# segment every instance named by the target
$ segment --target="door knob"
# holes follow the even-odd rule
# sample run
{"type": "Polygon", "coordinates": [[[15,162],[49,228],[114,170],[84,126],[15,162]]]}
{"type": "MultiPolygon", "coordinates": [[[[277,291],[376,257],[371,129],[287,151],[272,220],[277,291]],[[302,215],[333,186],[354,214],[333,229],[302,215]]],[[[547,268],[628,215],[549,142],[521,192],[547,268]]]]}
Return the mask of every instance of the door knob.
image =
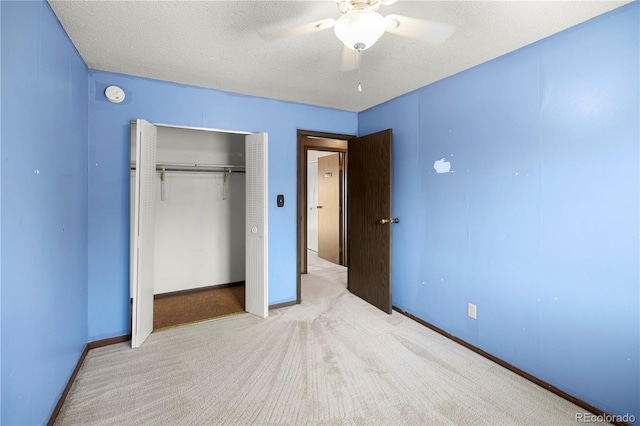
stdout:
{"type": "Polygon", "coordinates": [[[399,223],[399,218],[394,218],[386,219],[384,218],[379,220],[381,224],[394,223],[396,224],[399,223]]]}

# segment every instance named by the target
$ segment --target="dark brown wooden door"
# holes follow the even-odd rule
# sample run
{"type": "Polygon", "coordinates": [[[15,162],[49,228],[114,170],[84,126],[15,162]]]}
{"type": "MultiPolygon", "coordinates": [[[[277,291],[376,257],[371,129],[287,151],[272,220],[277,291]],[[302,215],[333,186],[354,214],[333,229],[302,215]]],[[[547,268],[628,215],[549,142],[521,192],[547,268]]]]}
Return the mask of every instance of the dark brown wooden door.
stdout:
{"type": "Polygon", "coordinates": [[[381,219],[391,219],[392,151],[392,131],[389,129],[381,132],[349,140],[348,149],[347,208],[347,229],[349,257],[348,280],[348,289],[354,294],[382,310],[390,314],[392,309],[391,292],[391,222],[381,223],[381,219]]]}

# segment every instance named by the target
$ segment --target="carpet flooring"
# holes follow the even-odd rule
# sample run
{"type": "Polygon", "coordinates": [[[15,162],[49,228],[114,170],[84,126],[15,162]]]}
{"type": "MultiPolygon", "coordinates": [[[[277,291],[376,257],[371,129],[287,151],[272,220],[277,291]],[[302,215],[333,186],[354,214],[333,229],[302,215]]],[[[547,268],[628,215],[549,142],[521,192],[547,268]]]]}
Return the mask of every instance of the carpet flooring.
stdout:
{"type": "Polygon", "coordinates": [[[173,326],[207,320],[236,313],[244,312],[245,295],[244,284],[224,287],[210,288],[174,295],[156,297],[154,301],[154,331],[173,326]]]}
{"type": "Polygon", "coordinates": [[[122,425],[340,425],[347,424],[370,425],[575,425],[575,414],[584,410],[413,321],[397,313],[387,315],[346,291],[346,269],[318,259],[310,253],[309,273],[302,280],[302,304],[270,311],[266,320],[245,313],[153,333],[140,349],[132,349],[125,343],[94,349],[89,352],[57,419],[57,425],[113,424],[122,425]]]}

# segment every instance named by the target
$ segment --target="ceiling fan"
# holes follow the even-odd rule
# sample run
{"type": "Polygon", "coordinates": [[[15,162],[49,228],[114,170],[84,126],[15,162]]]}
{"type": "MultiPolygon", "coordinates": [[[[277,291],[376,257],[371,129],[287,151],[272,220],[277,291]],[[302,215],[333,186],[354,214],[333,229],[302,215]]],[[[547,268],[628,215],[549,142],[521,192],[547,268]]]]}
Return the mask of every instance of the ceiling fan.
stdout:
{"type": "Polygon", "coordinates": [[[452,25],[419,19],[407,16],[392,14],[384,16],[377,12],[380,6],[387,6],[395,3],[399,0],[336,0],[337,6],[342,16],[337,19],[328,18],[290,28],[263,36],[267,40],[286,38],[333,28],[336,35],[344,45],[341,57],[341,71],[348,71],[358,68],[360,64],[360,53],[374,45],[379,38],[386,32],[400,36],[433,44],[442,43],[452,35],[456,28],[452,25]],[[355,57],[352,51],[356,52],[355,57]]]}

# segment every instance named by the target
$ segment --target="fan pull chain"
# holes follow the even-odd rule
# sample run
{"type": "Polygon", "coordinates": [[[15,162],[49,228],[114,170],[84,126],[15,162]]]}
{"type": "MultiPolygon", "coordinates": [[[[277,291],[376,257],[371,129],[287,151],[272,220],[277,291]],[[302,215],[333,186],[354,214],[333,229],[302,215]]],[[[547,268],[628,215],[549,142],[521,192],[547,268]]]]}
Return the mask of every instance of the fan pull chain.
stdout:
{"type": "Polygon", "coordinates": [[[362,79],[362,51],[360,50],[356,50],[356,64],[358,64],[358,91],[362,93],[362,87],[361,83],[362,79]]]}

